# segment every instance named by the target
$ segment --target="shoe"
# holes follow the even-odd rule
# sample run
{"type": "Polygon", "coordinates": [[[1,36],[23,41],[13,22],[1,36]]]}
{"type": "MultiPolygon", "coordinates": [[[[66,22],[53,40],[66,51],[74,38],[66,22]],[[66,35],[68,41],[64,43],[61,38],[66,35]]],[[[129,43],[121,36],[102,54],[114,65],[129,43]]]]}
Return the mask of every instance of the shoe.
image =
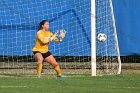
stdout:
{"type": "Polygon", "coordinates": [[[35,78],[40,79],[41,76],[38,76],[35,78]]]}

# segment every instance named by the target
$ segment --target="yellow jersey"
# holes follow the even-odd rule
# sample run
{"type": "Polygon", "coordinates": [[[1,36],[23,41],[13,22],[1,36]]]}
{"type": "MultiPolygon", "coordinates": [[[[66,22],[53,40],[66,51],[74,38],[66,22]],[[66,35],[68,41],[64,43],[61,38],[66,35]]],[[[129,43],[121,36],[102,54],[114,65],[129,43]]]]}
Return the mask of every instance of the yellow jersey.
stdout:
{"type": "Polygon", "coordinates": [[[36,41],[35,45],[32,50],[34,53],[34,51],[38,51],[42,53],[44,53],[48,52],[48,48],[49,42],[48,43],[44,42],[46,41],[44,40],[49,38],[54,34],[52,32],[48,31],[39,30],[37,33],[36,37],[36,41]]]}

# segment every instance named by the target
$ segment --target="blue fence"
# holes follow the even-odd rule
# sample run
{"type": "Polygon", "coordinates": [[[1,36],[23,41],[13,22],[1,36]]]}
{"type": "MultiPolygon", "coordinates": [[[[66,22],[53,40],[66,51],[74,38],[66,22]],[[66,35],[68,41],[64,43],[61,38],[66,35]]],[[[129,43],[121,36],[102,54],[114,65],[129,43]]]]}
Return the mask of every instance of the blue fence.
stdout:
{"type": "Polygon", "coordinates": [[[120,52],[122,56],[131,55],[140,55],[140,47],[139,49],[140,43],[140,30],[139,32],[140,26],[139,22],[140,20],[140,1],[138,0],[113,0],[114,11],[116,23],[118,37],[120,49],[120,52]]]}

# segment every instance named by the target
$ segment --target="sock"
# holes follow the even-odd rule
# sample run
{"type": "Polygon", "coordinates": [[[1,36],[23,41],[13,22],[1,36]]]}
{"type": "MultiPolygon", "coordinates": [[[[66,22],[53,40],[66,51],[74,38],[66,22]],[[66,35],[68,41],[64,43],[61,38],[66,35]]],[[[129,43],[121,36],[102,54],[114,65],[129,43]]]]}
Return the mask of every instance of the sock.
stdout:
{"type": "Polygon", "coordinates": [[[37,65],[37,76],[40,76],[41,74],[42,67],[42,63],[38,62],[37,65]]]}
{"type": "Polygon", "coordinates": [[[58,65],[54,67],[54,69],[57,73],[58,76],[61,76],[62,74],[61,70],[60,69],[59,65],[58,65]]]}

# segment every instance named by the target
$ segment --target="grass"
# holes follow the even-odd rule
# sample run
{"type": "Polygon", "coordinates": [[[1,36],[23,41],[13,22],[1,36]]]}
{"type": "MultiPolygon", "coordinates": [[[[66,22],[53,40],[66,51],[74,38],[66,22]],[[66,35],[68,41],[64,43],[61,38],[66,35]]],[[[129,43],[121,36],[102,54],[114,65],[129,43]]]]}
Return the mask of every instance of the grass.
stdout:
{"type": "Polygon", "coordinates": [[[33,78],[35,77],[1,77],[0,80],[0,93],[139,93],[140,89],[140,75],[131,74],[128,75],[122,75],[106,76],[102,76],[92,77],[86,76],[74,77],[58,78],[60,79],[54,78],[49,78],[43,77],[39,79],[33,78]]]}

